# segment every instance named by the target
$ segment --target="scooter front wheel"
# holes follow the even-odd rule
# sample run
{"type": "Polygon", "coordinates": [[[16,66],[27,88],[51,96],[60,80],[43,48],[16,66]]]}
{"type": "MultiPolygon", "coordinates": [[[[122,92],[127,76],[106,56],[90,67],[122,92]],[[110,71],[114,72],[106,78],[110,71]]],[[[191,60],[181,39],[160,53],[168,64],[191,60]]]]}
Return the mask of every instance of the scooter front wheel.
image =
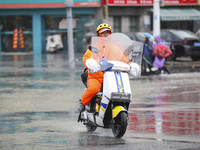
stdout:
{"type": "Polygon", "coordinates": [[[87,123],[86,126],[87,131],[90,133],[94,132],[96,129],[98,127],[91,124],[87,123]]]}
{"type": "Polygon", "coordinates": [[[125,112],[120,112],[117,117],[114,118],[115,122],[112,127],[112,131],[114,135],[116,138],[120,138],[125,134],[127,126],[127,113],[125,112]]]}

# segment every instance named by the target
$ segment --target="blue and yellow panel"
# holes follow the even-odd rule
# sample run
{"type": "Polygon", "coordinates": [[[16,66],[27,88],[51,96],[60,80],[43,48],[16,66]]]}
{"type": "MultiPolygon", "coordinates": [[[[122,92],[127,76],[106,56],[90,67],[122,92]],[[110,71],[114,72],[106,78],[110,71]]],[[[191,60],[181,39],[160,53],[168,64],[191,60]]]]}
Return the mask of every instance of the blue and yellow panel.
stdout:
{"type": "Polygon", "coordinates": [[[116,83],[117,85],[117,89],[119,93],[124,93],[124,87],[122,77],[121,72],[117,73],[118,72],[114,72],[115,76],[116,83]]]}

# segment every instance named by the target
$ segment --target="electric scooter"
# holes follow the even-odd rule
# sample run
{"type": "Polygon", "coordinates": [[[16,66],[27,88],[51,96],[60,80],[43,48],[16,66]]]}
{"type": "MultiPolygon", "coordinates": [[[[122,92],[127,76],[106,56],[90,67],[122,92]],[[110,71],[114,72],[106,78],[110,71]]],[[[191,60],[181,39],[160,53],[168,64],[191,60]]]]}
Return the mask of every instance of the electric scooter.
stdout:
{"type": "MultiPolygon", "coordinates": [[[[136,76],[141,76],[141,64],[143,47],[143,43],[130,40],[129,37],[121,33],[114,33],[106,37],[92,37],[92,45],[88,47],[91,51],[91,58],[95,60],[100,66],[103,73],[103,84],[102,91],[96,94],[96,95],[85,108],[85,111],[79,113],[78,122],[82,122],[86,127],[87,131],[91,133],[96,130],[97,127],[107,128],[111,128],[114,136],[117,138],[121,138],[125,133],[127,128],[128,122],[128,112],[129,106],[132,100],[132,96],[130,84],[129,79],[129,74],[136,76]]],[[[83,81],[87,89],[87,83],[83,81]]]]}

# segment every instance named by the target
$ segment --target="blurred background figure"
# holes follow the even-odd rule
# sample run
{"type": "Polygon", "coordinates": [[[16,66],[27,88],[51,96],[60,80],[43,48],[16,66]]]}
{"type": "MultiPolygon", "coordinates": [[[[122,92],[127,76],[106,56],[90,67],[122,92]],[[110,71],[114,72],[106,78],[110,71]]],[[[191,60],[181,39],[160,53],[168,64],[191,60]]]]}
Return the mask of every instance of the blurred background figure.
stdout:
{"type": "Polygon", "coordinates": [[[156,35],[158,36],[155,36],[154,41],[155,39],[155,44],[153,44],[153,51],[152,53],[155,57],[153,62],[153,66],[157,68],[158,68],[158,70],[157,74],[161,73],[161,70],[163,70],[169,74],[170,74],[170,73],[166,67],[164,66],[165,60],[165,58],[170,56],[172,53],[169,47],[163,43],[161,38],[160,35],[156,35]]]}
{"type": "Polygon", "coordinates": [[[152,64],[152,55],[153,49],[152,44],[149,39],[150,39],[150,35],[149,33],[145,33],[143,34],[144,44],[143,51],[142,66],[142,72],[147,73],[147,72],[151,72],[152,64]]]}

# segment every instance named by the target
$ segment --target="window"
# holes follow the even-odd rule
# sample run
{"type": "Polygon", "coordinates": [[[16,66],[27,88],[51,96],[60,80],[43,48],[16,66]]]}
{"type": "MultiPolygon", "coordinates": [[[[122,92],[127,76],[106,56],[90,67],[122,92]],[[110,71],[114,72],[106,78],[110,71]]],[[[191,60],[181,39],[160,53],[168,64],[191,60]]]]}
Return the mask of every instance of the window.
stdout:
{"type": "Polygon", "coordinates": [[[114,16],[114,32],[121,32],[121,17],[119,16],[114,16]]]}
{"type": "Polygon", "coordinates": [[[129,30],[133,32],[133,31],[137,31],[138,29],[138,17],[134,16],[131,16],[129,19],[130,23],[129,30]]]}
{"type": "MultiPolygon", "coordinates": [[[[45,37],[46,39],[50,36],[54,35],[58,35],[59,34],[61,38],[62,44],[63,42],[63,48],[60,50],[67,50],[68,48],[68,43],[66,42],[68,42],[67,38],[68,40],[67,29],[67,19],[65,15],[54,15],[50,16],[44,16],[45,24],[45,37]]],[[[74,17],[72,21],[74,32],[73,30],[74,43],[75,43],[76,36],[75,29],[77,29],[78,24],[76,23],[79,19],[77,16],[75,19],[74,17]]],[[[77,44],[74,44],[75,48],[76,48],[77,44]]],[[[84,27],[83,24],[82,26],[84,27]]],[[[46,45],[45,48],[46,50],[46,45]]]]}
{"type": "Polygon", "coordinates": [[[0,32],[2,46],[1,49],[4,52],[24,52],[32,51],[33,48],[32,43],[32,17],[30,16],[3,16],[0,18],[1,20],[1,34],[0,32]],[[18,32],[21,28],[23,30],[23,34],[25,46],[25,48],[21,48],[20,42],[19,31],[18,34],[18,38],[17,45],[18,45],[16,49],[13,49],[13,33],[14,29],[18,29],[18,32]]]}

